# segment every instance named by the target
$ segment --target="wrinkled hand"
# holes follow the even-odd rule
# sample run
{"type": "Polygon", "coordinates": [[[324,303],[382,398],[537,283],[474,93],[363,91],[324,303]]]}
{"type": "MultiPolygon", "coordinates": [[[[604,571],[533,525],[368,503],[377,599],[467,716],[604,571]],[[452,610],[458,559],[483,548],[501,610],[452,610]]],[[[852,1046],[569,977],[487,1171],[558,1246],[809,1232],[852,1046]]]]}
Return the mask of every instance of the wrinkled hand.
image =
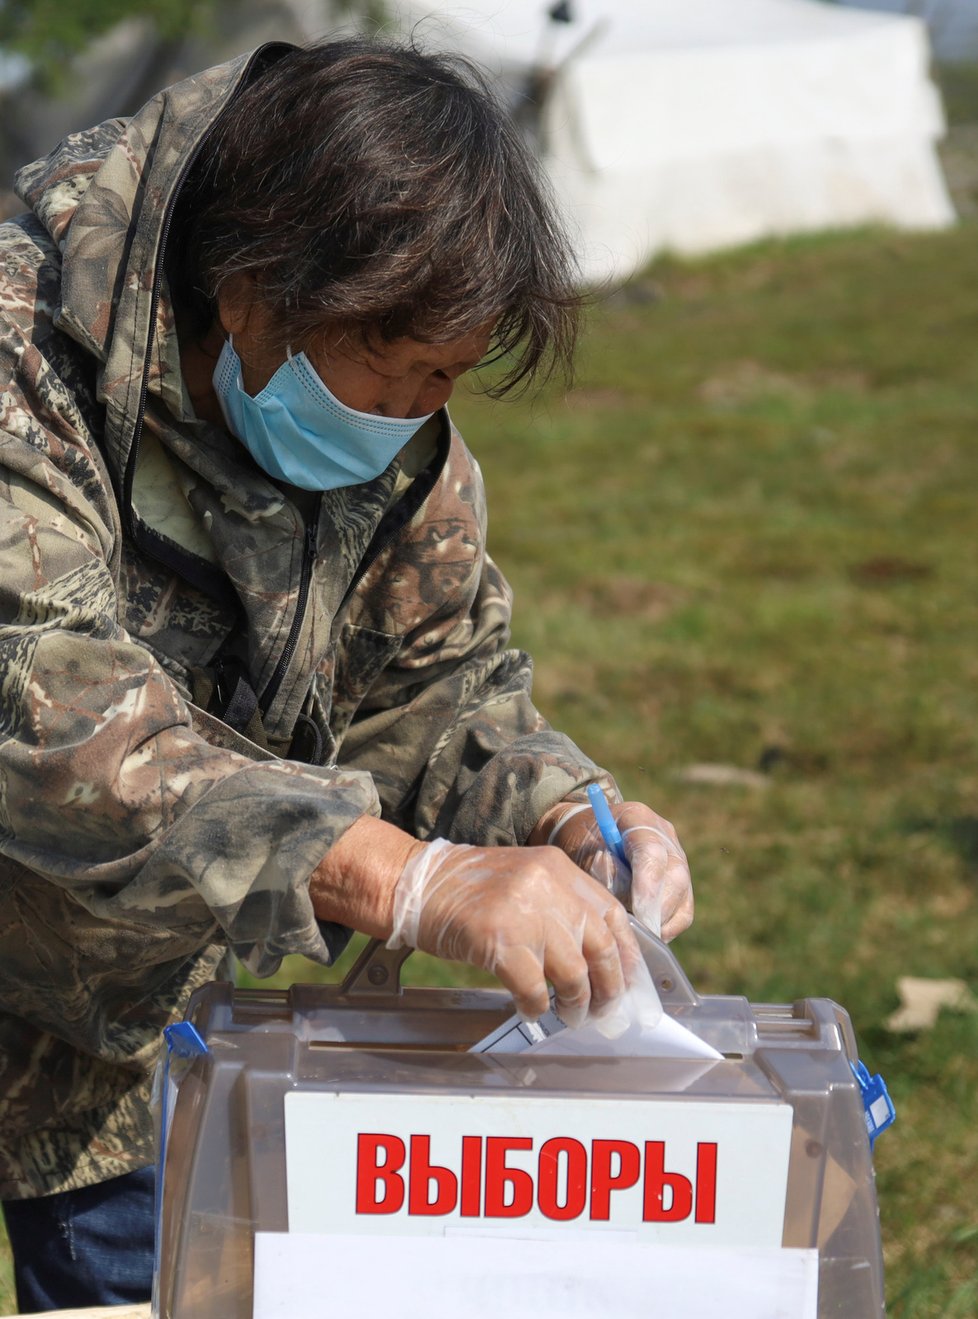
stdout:
{"type": "Polygon", "coordinates": [[[613,893],[652,932],[669,941],[689,927],[694,917],[692,883],[687,859],[672,824],[641,803],[627,802],[611,806],[629,861],[631,873],[605,845],[590,807],[569,806],[550,834],[551,842],[565,852],[570,859],[613,893]]]}
{"type": "Polygon", "coordinates": [[[446,959],[465,961],[495,974],[511,993],[523,1018],[533,1021],[549,1009],[548,979],[555,990],[555,1010],[568,1027],[588,1021],[613,1038],[630,1024],[622,1003],[626,989],[644,1024],[653,1025],[661,1015],[661,1006],[624,910],[607,889],[577,868],[561,850],[553,847],[478,847],[435,840],[416,852],[405,865],[394,889],[393,928],[388,947],[410,946],[446,959]]]}

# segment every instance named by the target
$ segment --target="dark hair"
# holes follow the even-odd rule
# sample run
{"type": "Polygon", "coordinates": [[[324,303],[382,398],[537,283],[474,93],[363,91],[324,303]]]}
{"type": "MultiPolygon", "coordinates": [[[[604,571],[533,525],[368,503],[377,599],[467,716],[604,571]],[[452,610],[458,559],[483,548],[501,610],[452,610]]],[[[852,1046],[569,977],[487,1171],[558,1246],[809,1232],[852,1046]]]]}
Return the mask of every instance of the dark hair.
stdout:
{"type": "Polygon", "coordinates": [[[204,143],[178,198],[169,270],[175,300],[200,328],[211,320],[220,283],[235,272],[251,272],[266,300],[280,307],[283,329],[299,344],[327,326],[343,326],[362,334],[447,343],[495,321],[492,358],[506,357],[506,370],[490,392],[501,395],[519,382],[571,365],[580,303],[570,247],[529,147],[480,70],[462,57],[430,53],[379,39],[349,38],[286,51],[239,92],[204,143]]]}

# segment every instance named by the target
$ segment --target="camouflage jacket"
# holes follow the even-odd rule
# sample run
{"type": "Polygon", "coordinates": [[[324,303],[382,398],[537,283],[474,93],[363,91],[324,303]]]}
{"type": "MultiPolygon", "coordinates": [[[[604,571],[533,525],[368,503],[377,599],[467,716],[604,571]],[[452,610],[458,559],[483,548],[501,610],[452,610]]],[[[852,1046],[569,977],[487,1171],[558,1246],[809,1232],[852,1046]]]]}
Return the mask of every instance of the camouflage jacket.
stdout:
{"type": "Polygon", "coordinates": [[[16,176],[28,212],[0,227],[0,511],[0,1197],[33,1196],[99,1181],[153,1161],[149,1089],[162,1032],[230,947],[258,974],[269,974],[289,952],[327,963],[346,933],[316,922],[306,888],[309,875],[338,836],[364,812],[382,816],[422,839],[436,834],[471,843],[520,845],[544,810],[601,772],[539,717],[530,700],[530,659],[508,647],[509,590],[485,552],[483,491],[477,465],[442,413],[435,460],[410,482],[399,480],[399,460],[374,481],[295,505],[226,433],[195,418],[184,387],[161,253],[183,169],[217,115],[255,65],[252,55],[167,88],[134,116],[74,135],[16,176]]]}

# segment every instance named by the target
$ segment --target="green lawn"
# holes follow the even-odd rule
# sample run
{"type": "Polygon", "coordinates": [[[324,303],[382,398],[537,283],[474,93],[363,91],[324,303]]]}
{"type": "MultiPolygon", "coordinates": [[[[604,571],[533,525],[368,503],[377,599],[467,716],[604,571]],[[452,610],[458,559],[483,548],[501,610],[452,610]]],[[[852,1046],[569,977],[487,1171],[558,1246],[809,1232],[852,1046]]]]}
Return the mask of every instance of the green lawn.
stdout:
{"type": "Polygon", "coordinates": [[[890,1314],[901,1319],[964,1319],[977,1313],[975,1180],[978,1175],[978,1015],[943,1013],[933,1031],[896,1036],[883,1023],[897,1005],[897,976],[959,977],[978,987],[978,621],[975,493],[978,488],[978,228],[968,224],[941,235],[850,234],[762,246],[700,263],[663,262],[593,312],[577,386],[536,401],[494,405],[464,397],[452,409],[483,465],[491,500],[490,547],[517,590],[516,640],[537,655],[537,700],[547,715],[616,773],[627,795],[648,800],[677,824],[690,857],[697,889],[697,921],[676,948],[699,989],[769,1001],[817,994],[838,999],[852,1014],[865,1063],[887,1077],[900,1117],[876,1148],[890,1314]],[[682,771],[702,762],[762,771],[762,787],[690,784],[682,771]]]}
{"type": "Polygon", "coordinates": [[[905,1318],[978,1314],[975,1095],[978,1085],[978,1016],[944,1015],[926,1035],[894,1037],[882,1023],[897,1004],[895,981],[902,974],[978,980],[978,560],[974,538],[978,413],[978,229],[965,227],[935,237],[868,233],[764,246],[699,264],[661,263],[595,316],[577,389],[527,410],[455,409],[485,467],[494,513],[490,545],[517,588],[517,638],[538,656],[537,693],[545,712],[616,772],[627,794],[649,800],[678,824],[697,884],[698,922],[677,947],[699,989],[773,1000],[825,994],[850,1009],[866,1063],[885,1074],[901,1121],[877,1146],[877,1164],[891,1313],[905,1318]],[[765,771],[766,788],[697,786],[683,782],[683,767],[705,762],[765,771]]]}

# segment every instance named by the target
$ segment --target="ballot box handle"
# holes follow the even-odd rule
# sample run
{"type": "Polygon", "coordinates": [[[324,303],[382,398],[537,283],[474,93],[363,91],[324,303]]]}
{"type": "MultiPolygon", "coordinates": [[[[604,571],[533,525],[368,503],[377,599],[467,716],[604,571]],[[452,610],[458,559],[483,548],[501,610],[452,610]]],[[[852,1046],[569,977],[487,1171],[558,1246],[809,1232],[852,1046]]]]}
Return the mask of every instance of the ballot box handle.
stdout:
{"type": "MultiPolygon", "coordinates": [[[[389,949],[384,941],[376,939],[368,942],[342,983],[339,993],[355,995],[382,995],[399,994],[401,990],[400,971],[412,950],[408,948],[389,949]]],[[[669,946],[652,934],[632,916],[630,921],[661,999],[666,1004],[697,1004],[699,998],[669,946]]]]}
{"type": "Polygon", "coordinates": [[[390,950],[383,940],[373,939],[368,942],[348,973],[340,988],[340,994],[375,995],[387,995],[401,993],[400,970],[412,950],[409,946],[390,950]]]}
{"type": "Polygon", "coordinates": [[[635,916],[630,916],[629,921],[650,972],[660,999],[664,1006],[672,1007],[684,1004],[694,1006],[700,1003],[700,998],[685,973],[670,946],[650,931],[635,916]]]}

